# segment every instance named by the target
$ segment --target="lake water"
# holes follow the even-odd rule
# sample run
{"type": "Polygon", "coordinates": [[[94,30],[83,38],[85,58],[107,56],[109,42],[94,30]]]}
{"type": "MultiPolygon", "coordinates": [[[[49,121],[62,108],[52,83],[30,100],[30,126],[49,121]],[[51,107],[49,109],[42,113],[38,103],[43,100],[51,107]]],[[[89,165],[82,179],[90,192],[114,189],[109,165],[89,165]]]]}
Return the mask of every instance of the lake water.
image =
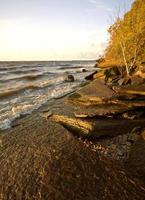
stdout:
{"type": "Polygon", "coordinates": [[[85,76],[86,76],[95,70],[94,67],[95,61],[48,61],[44,62],[0,62],[0,129],[5,129],[11,127],[11,122],[23,115],[29,114],[33,111],[37,109],[49,100],[53,98],[58,98],[75,90],[85,81],[85,76]],[[74,76],[75,80],[74,82],[67,82],[66,77],[70,74],[74,76]],[[86,69],[86,72],[82,72],[82,69],[86,69]]]}

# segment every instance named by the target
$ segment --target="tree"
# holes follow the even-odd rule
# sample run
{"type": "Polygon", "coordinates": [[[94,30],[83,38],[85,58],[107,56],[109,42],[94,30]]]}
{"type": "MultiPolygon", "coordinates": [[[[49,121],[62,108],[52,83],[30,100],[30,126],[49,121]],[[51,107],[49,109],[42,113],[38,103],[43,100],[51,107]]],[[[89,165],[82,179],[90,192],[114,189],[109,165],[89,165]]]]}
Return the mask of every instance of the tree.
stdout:
{"type": "Polygon", "coordinates": [[[107,50],[106,48],[105,58],[106,62],[112,61],[118,65],[123,65],[126,67],[126,71],[127,75],[129,75],[132,68],[140,62],[145,59],[145,7],[145,1],[140,0],[136,0],[132,5],[132,7],[130,11],[126,13],[122,19],[117,16],[116,19],[115,23],[109,28],[110,37],[110,41],[107,50]]]}

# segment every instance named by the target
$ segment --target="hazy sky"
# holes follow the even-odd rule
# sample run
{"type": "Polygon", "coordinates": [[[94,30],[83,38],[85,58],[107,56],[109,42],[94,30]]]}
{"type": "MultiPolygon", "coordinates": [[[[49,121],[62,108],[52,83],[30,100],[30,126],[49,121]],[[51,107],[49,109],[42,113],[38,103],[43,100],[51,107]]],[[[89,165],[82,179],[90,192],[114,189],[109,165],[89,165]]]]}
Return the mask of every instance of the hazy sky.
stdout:
{"type": "Polygon", "coordinates": [[[122,13],[130,8],[132,0],[0,0],[0,60],[59,60],[82,59],[96,59],[98,55],[103,51],[108,37],[107,32],[108,27],[111,22],[111,18],[117,11],[120,5],[122,13]]]}

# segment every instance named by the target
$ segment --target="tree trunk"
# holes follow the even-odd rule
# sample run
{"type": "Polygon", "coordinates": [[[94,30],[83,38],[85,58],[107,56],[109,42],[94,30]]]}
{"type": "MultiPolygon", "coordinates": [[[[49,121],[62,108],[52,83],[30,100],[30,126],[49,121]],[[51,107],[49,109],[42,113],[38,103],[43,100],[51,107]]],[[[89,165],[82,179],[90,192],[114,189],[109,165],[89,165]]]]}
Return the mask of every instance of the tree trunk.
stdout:
{"type": "Polygon", "coordinates": [[[123,45],[120,41],[120,44],[122,52],[124,63],[126,68],[126,72],[128,76],[129,74],[129,70],[128,65],[125,54],[125,45],[123,45]]]}

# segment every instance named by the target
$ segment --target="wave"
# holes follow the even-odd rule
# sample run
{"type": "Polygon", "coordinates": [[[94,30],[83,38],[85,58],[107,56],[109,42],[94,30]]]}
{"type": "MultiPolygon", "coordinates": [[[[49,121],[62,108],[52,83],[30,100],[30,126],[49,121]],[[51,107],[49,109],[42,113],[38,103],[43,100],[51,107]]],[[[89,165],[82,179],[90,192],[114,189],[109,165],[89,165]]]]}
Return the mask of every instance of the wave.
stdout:
{"type": "Polygon", "coordinates": [[[83,68],[83,66],[71,66],[70,64],[69,68],[64,67],[60,67],[56,69],[61,70],[66,69],[64,70],[69,69],[67,70],[72,69],[76,69],[83,68]]]}
{"type": "Polygon", "coordinates": [[[39,63],[35,62],[27,63],[24,62],[20,63],[20,62],[13,65],[9,66],[9,64],[4,64],[0,63],[0,92],[0,129],[10,128],[12,123],[15,119],[20,117],[23,115],[28,114],[32,112],[51,99],[59,98],[73,91],[80,85],[83,79],[84,81],[85,73],[77,73],[83,68],[85,68],[85,64],[81,63],[77,63],[72,62],[68,63],[62,62],[49,62],[39,63]],[[76,80],[72,83],[65,82],[67,74],[73,74],[76,80]],[[2,67],[3,71],[1,71],[2,67]],[[7,69],[7,71],[4,70],[7,69]]]}
{"type": "Polygon", "coordinates": [[[21,74],[17,73],[19,74],[16,73],[16,75],[10,74],[6,74],[8,73],[1,75],[0,76],[0,82],[3,83],[8,83],[8,81],[13,81],[26,80],[31,81],[36,80],[40,78],[48,78],[49,75],[49,78],[53,76],[50,75],[54,75],[57,73],[45,72],[41,72],[41,73],[37,71],[37,73],[33,73],[32,75],[32,71],[29,71],[26,73],[21,72],[21,74]]]}
{"type": "Polygon", "coordinates": [[[21,73],[25,74],[30,73],[36,73],[40,71],[37,69],[29,69],[28,71],[20,70],[22,69],[14,71],[11,73],[18,74],[23,74],[21,73]]]}
{"type": "Polygon", "coordinates": [[[44,74],[37,74],[35,75],[28,75],[16,78],[17,80],[21,79],[19,80],[25,79],[31,81],[32,81],[44,76],[44,74]]]}
{"type": "Polygon", "coordinates": [[[76,87],[80,84],[79,83],[75,83],[75,85],[73,85],[74,83],[71,85],[71,83],[68,83],[67,85],[63,83],[62,85],[57,85],[55,88],[51,88],[51,90],[47,91],[47,93],[44,92],[44,93],[36,97],[34,103],[30,102],[32,103],[25,102],[21,104],[12,106],[10,110],[6,113],[4,113],[1,115],[0,116],[0,129],[4,130],[5,129],[11,128],[12,122],[18,118],[25,115],[30,114],[35,110],[36,110],[39,108],[49,100],[52,99],[60,98],[64,96],[69,93],[73,92],[75,88],[76,87]]]}
{"type": "MultiPolygon", "coordinates": [[[[63,82],[65,82],[65,76],[60,76],[56,77],[48,77],[50,78],[36,83],[34,84],[36,85],[32,84],[26,84],[22,86],[21,84],[20,86],[13,89],[10,89],[3,92],[0,92],[0,99],[4,99],[4,98],[16,95],[21,93],[27,90],[34,90],[43,89],[49,87],[53,86],[52,85],[56,86],[54,85],[61,84],[63,82]]],[[[37,79],[41,77],[39,76],[43,77],[43,75],[39,74],[41,75],[34,76],[36,75],[25,76],[18,79],[22,80],[22,78],[23,78],[29,81],[32,81],[37,79]]],[[[9,81],[11,80],[7,80],[7,82],[9,81]]],[[[16,80],[15,78],[14,80],[16,80]]]]}
{"type": "Polygon", "coordinates": [[[8,92],[8,90],[4,92],[0,92],[0,99],[4,99],[4,98],[12,96],[20,93],[28,89],[33,89],[31,90],[39,89],[39,86],[31,85],[27,85],[29,86],[26,86],[22,88],[17,88],[13,90],[9,90],[8,92]]]}

